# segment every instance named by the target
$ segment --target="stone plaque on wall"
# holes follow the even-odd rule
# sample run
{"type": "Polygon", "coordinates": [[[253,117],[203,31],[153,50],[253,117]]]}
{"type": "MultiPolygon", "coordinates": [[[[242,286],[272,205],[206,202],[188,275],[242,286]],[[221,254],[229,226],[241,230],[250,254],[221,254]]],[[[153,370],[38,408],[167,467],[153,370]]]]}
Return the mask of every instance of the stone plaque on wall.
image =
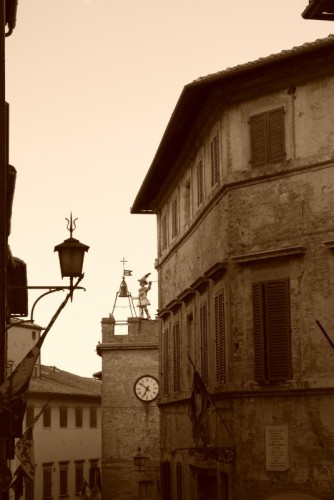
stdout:
{"type": "Polygon", "coordinates": [[[265,439],[266,461],[266,471],[285,471],[289,469],[289,454],[288,425],[269,425],[265,427],[265,439]]]}

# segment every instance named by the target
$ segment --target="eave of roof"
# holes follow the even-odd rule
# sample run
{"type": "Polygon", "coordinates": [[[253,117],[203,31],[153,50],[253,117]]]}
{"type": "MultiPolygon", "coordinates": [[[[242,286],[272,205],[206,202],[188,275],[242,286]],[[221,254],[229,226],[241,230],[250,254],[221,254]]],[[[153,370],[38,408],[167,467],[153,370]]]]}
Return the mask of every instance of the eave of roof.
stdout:
{"type": "Polygon", "coordinates": [[[55,367],[52,367],[41,365],[41,377],[32,377],[29,386],[29,393],[34,395],[41,394],[47,394],[55,396],[63,396],[99,398],[101,397],[101,382],[96,379],[78,376],[78,375],[61,370],[55,367]]]}
{"type": "Polygon", "coordinates": [[[303,58],[312,53],[316,54],[328,47],[332,49],[334,45],[334,35],[330,35],[326,38],[318,40],[287,50],[240,65],[200,78],[186,85],[183,89],[168,123],[151,165],[147,173],[131,208],[131,213],[136,214],[141,213],[156,213],[156,199],[159,194],[164,178],[169,172],[170,167],[175,161],[183,142],[184,136],[200,109],[205,106],[205,102],[210,92],[216,87],[236,79],[242,80],[251,73],[272,69],[295,58],[303,58]]]}

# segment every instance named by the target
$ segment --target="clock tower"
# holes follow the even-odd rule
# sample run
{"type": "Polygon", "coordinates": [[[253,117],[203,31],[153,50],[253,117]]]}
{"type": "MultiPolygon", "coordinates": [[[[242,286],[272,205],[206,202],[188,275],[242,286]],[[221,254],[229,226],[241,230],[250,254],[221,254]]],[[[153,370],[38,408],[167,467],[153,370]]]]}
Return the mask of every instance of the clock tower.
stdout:
{"type": "MultiPolygon", "coordinates": [[[[121,321],[123,327],[118,331],[118,322],[112,313],[106,318],[102,318],[102,342],[97,345],[97,353],[102,357],[102,499],[107,500],[119,500],[158,499],[159,477],[160,472],[159,465],[160,446],[159,437],[159,410],[157,405],[159,390],[158,321],[134,316],[128,317],[124,328],[124,320],[121,321]]],[[[124,296],[124,275],[122,283],[124,296]]]]}

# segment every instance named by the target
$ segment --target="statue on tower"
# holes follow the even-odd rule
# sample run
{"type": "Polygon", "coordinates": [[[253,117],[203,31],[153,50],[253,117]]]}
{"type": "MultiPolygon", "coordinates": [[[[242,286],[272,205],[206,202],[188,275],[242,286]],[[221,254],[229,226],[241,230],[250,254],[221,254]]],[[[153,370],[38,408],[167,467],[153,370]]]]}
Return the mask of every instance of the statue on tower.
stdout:
{"type": "Polygon", "coordinates": [[[138,303],[137,305],[139,308],[140,312],[139,316],[140,318],[144,318],[144,312],[146,315],[146,319],[151,319],[148,309],[148,307],[150,303],[147,297],[147,294],[151,287],[152,282],[147,280],[148,276],[152,273],[148,273],[142,277],[139,281],[140,288],[139,289],[138,303]]]}

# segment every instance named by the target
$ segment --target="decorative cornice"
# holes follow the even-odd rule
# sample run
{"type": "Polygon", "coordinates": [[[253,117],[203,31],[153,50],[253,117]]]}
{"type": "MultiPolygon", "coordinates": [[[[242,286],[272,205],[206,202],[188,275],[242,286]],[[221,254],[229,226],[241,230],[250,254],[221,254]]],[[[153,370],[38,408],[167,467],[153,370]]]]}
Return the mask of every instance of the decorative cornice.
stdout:
{"type": "Polygon", "coordinates": [[[202,295],[207,288],[208,287],[211,280],[207,277],[205,275],[201,275],[191,286],[191,288],[195,289],[197,291],[202,295]]]}
{"type": "Polygon", "coordinates": [[[289,247],[284,247],[286,248],[268,250],[251,253],[233,256],[230,258],[235,262],[239,264],[246,264],[257,261],[270,259],[281,258],[286,258],[294,256],[302,256],[306,254],[307,248],[303,246],[293,246],[289,247]]]}
{"type": "Polygon", "coordinates": [[[178,299],[186,304],[188,304],[191,300],[194,295],[196,295],[196,290],[190,287],[188,287],[182,292],[178,295],[178,299]]]}
{"type": "Polygon", "coordinates": [[[219,279],[223,276],[226,271],[227,267],[227,263],[226,261],[222,261],[216,263],[206,271],[205,270],[204,274],[206,277],[211,279],[215,282],[219,281],[219,279]]]}

